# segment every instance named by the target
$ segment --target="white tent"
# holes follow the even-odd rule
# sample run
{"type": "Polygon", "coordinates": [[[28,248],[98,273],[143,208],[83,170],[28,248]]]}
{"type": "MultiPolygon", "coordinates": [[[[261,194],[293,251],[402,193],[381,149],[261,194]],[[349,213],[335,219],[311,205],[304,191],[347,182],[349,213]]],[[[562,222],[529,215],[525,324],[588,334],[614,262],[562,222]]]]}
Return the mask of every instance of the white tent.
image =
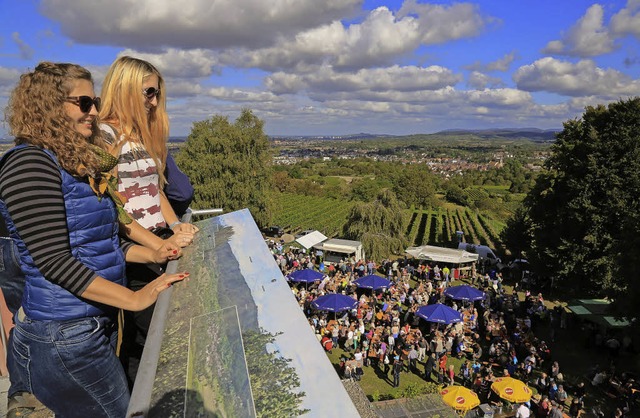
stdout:
{"type": "Polygon", "coordinates": [[[327,237],[320,232],[316,230],[297,239],[296,238],[296,242],[298,243],[306,249],[308,249],[321,242],[327,240],[327,237]]]}
{"type": "Polygon", "coordinates": [[[458,264],[470,263],[478,260],[478,254],[471,253],[463,250],[441,247],[432,246],[426,245],[427,246],[413,247],[406,248],[406,253],[417,259],[421,259],[431,261],[447,263],[458,264]]]}

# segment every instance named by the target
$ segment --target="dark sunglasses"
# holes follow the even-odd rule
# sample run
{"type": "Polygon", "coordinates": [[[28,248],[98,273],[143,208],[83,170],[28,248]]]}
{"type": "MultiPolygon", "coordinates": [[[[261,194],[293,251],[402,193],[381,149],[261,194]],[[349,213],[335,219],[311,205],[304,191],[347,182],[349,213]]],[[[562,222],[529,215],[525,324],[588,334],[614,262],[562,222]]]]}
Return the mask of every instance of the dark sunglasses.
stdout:
{"type": "Polygon", "coordinates": [[[97,111],[100,111],[101,103],[101,98],[97,97],[93,98],[89,96],[70,96],[66,98],[70,102],[78,106],[83,113],[89,113],[94,105],[97,111]]]}
{"type": "Polygon", "coordinates": [[[158,97],[160,94],[160,89],[156,89],[155,87],[149,87],[145,89],[143,89],[143,93],[147,100],[151,100],[155,97],[158,97]]]}

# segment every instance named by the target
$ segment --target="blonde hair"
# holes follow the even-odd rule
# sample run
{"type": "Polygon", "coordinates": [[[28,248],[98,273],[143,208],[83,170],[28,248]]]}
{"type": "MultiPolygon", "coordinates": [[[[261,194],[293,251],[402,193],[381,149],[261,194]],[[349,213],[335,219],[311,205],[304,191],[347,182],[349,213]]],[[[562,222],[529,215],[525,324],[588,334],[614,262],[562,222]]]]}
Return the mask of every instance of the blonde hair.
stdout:
{"type": "MultiPolygon", "coordinates": [[[[106,76],[102,86],[102,107],[100,113],[100,119],[115,126],[119,134],[124,136],[128,140],[142,145],[157,164],[161,188],[166,182],[164,171],[167,154],[167,142],[169,131],[169,124],[166,110],[165,87],[164,80],[158,70],[151,64],[146,61],[123,55],[112,64],[106,76]],[[155,74],[158,78],[160,93],[157,97],[157,106],[153,108],[147,113],[143,91],[144,79],[155,74]]],[[[120,151],[121,146],[114,146],[111,151],[117,156],[120,151]]]]}
{"type": "Polygon", "coordinates": [[[68,96],[75,86],[74,82],[81,80],[93,81],[89,71],[79,65],[63,63],[40,62],[33,71],[22,75],[17,85],[12,92],[6,109],[5,118],[9,126],[9,131],[15,138],[16,144],[28,144],[47,149],[55,153],[61,167],[72,174],[80,176],[93,175],[99,172],[99,161],[90,147],[91,143],[104,147],[95,118],[92,124],[93,136],[86,138],[76,131],[74,123],[65,111],[64,106],[68,96]]]}

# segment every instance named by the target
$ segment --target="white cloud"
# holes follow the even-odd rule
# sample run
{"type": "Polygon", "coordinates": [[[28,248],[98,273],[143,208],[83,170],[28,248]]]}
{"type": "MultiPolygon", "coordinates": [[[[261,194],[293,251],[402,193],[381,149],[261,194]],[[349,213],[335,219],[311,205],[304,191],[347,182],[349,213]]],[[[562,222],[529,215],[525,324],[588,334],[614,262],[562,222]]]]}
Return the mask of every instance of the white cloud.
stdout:
{"type": "Polygon", "coordinates": [[[472,71],[469,76],[468,81],[468,85],[476,89],[483,89],[488,86],[495,87],[501,87],[504,83],[501,79],[496,77],[492,77],[478,71],[472,71]]]}
{"type": "Polygon", "coordinates": [[[592,60],[582,60],[575,64],[570,62],[558,60],[550,57],[546,57],[536,61],[532,64],[520,67],[513,76],[518,88],[527,91],[545,91],[570,96],[585,96],[594,95],[610,97],[611,95],[618,96],[626,96],[640,94],[640,80],[633,80],[628,76],[616,70],[599,68],[592,60]]]}
{"type": "Polygon", "coordinates": [[[486,65],[487,71],[501,71],[503,72],[508,71],[511,64],[515,59],[517,54],[513,50],[512,52],[497,60],[486,65]]]}
{"type": "Polygon", "coordinates": [[[475,106],[481,105],[488,107],[520,107],[529,105],[533,103],[530,93],[512,88],[503,88],[499,89],[489,89],[470,91],[464,93],[468,99],[469,103],[475,106]]]}
{"type": "Polygon", "coordinates": [[[20,52],[20,59],[28,60],[32,58],[34,54],[34,50],[25,42],[20,38],[20,34],[17,32],[12,32],[12,39],[17,46],[20,52]]]}
{"type": "Polygon", "coordinates": [[[584,57],[596,56],[611,52],[616,49],[614,38],[607,28],[603,24],[603,18],[604,12],[602,6],[594,3],[567,33],[561,40],[554,40],[549,42],[542,52],[546,54],[554,54],[584,57]]]}
{"type": "Polygon", "coordinates": [[[355,23],[348,26],[337,20],[327,24],[298,33],[293,39],[283,37],[272,47],[256,50],[242,49],[227,51],[223,59],[226,63],[243,67],[257,67],[268,70],[294,69],[298,71],[308,71],[309,66],[314,67],[321,64],[330,64],[337,68],[351,69],[387,65],[397,58],[409,54],[421,45],[428,45],[445,42],[475,35],[483,29],[488,20],[479,15],[475,7],[468,5],[456,5],[449,7],[421,5],[410,8],[413,2],[409,1],[396,16],[387,7],[380,7],[370,12],[362,23],[355,23]]]}
{"type": "Polygon", "coordinates": [[[0,87],[5,86],[12,86],[16,84],[19,80],[21,73],[21,71],[15,68],[0,67],[0,87]]]}
{"type": "Polygon", "coordinates": [[[513,51],[492,62],[487,63],[483,63],[479,61],[476,61],[473,63],[464,67],[466,69],[475,72],[481,72],[481,73],[498,71],[500,72],[504,72],[508,71],[513,61],[516,59],[517,55],[515,51],[513,51]]]}
{"type": "Polygon", "coordinates": [[[43,0],[40,7],[43,14],[60,23],[62,32],[78,43],[121,45],[135,48],[152,50],[160,46],[192,49],[199,48],[225,48],[234,46],[257,47],[271,45],[279,36],[290,36],[302,30],[353,15],[359,10],[363,0],[328,0],[324,1],[310,0],[272,0],[266,1],[244,0],[193,0],[185,1],[163,0],[113,0],[106,2],[67,0],[43,0]]]}
{"type": "Polygon", "coordinates": [[[454,85],[461,80],[462,76],[454,74],[451,70],[438,66],[423,67],[395,65],[387,68],[362,69],[355,72],[336,72],[331,66],[324,66],[313,73],[305,74],[288,74],[281,72],[268,76],[265,80],[266,86],[276,94],[293,93],[304,90],[312,94],[330,95],[336,93],[353,92],[359,94],[374,94],[394,92],[402,92],[419,93],[425,91],[437,90],[454,85]]]}
{"type": "Polygon", "coordinates": [[[208,90],[206,94],[217,99],[235,102],[246,102],[250,103],[263,102],[280,102],[284,101],[280,97],[268,92],[245,90],[233,88],[220,87],[216,87],[208,90]]]}
{"type": "Polygon", "coordinates": [[[494,19],[485,17],[480,14],[478,6],[471,3],[455,3],[450,6],[446,6],[431,4],[420,4],[415,0],[406,0],[398,12],[398,17],[411,16],[415,16],[421,31],[420,42],[425,45],[438,44],[447,41],[471,37],[478,35],[485,27],[487,24],[497,21],[494,19]]]}
{"type": "Polygon", "coordinates": [[[640,39],[640,0],[629,0],[626,7],[612,17],[610,23],[611,30],[618,35],[623,35],[630,34],[640,39]]]}
{"type": "Polygon", "coordinates": [[[189,78],[207,77],[220,71],[218,61],[216,55],[210,51],[202,49],[186,50],[182,50],[170,48],[160,53],[148,53],[127,49],[118,54],[118,56],[128,55],[137,58],[145,60],[157,67],[160,72],[164,77],[189,78]]]}

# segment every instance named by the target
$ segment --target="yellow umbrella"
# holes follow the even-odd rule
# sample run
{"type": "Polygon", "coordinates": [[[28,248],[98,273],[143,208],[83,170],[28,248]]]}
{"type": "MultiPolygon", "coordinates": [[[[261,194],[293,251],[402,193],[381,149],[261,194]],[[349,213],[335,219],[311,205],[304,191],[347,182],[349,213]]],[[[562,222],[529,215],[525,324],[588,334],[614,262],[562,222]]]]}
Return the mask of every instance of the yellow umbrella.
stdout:
{"type": "Polygon", "coordinates": [[[501,398],[513,403],[527,402],[531,399],[532,393],[531,389],[522,381],[509,377],[502,377],[496,379],[491,386],[491,389],[501,398]]]}
{"type": "Polygon", "coordinates": [[[441,394],[445,403],[457,410],[467,411],[478,406],[480,403],[478,396],[472,391],[462,386],[449,386],[441,391],[441,394]]]}

